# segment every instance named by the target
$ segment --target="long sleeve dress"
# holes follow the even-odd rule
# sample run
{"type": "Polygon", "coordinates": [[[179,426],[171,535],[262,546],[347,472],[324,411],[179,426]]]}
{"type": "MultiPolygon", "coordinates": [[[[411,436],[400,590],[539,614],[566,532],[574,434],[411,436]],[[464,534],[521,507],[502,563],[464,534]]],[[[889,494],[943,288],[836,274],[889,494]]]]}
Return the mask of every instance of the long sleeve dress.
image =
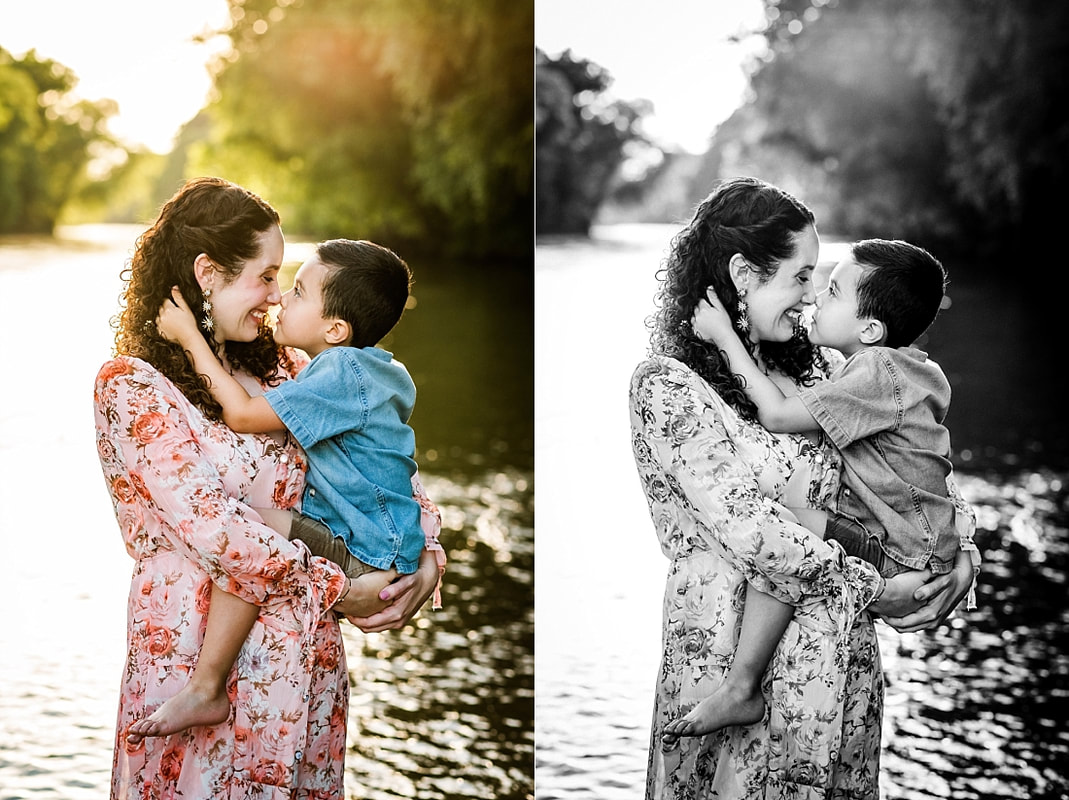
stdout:
{"type": "Polygon", "coordinates": [[[698,375],[673,358],[655,357],[639,365],[632,378],[630,400],[633,453],[662,550],[670,560],[663,607],[663,650],[656,695],[647,781],[647,799],[720,798],[876,798],[883,688],[877,640],[867,608],[882,584],[875,568],[781,517],[782,506],[820,507],[835,495],[839,457],[833,448],[816,445],[803,436],[774,434],[739,417],[698,375]],[[705,736],[682,738],[676,748],[661,750],[664,725],[685,713],[719,685],[732,662],[738,639],[747,583],[795,607],[795,613],[764,677],[765,717],[755,725],[730,727],[705,736]]]}
{"type": "MultiPolygon", "coordinates": [[[[94,396],[98,452],[127,552],[135,559],[128,609],[128,648],[119,704],[111,795],[114,800],[182,798],[186,800],[314,798],[336,798],[342,795],[349,685],[339,624],[329,610],[344,589],[345,577],[340,568],[270,530],[252,507],[292,508],[300,499],[304,483],[303,454],[288,436],[282,444],[269,435],[237,434],[221,423],[208,420],[167,378],[146,362],[125,356],[104,364],[97,377],[94,396]],[[227,722],[128,745],[125,736],[128,726],[177,693],[186,684],[201,648],[212,583],[262,608],[261,613],[241,651],[227,686],[233,709],[227,722]]],[[[435,511],[424,495],[420,500],[428,515],[435,511]]]]}

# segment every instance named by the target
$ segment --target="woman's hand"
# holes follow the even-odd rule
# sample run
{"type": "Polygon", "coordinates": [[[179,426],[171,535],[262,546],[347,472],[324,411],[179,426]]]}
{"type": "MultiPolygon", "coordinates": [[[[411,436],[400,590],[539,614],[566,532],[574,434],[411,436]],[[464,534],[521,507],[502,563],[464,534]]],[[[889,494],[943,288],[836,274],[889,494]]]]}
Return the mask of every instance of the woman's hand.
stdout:
{"type": "Polygon", "coordinates": [[[382,598],[382,592],[399,576],[395,569],[388,570],[375,570],[350,580],[350,585],[342,600],[333,605],[333,609],[344,615],[354,617],[368,617],[381,611],[389,605],[389,601],[382,598]]]}
{"type": "Polygon", "coordinates": [[[156,325],[159,332],[166,340],[183,345],[188,348],[188,343],[192,341],[194,337],[200,337],[197,320],[177,287],[172,287],[171,300],[165,300],[161,305],[156,320],[156,325]]]}
{"type": "Polygon", "coordinates": [[[965,596],[971,587],[974,577],[972,561],[968,553],[964,551],[959,551],[952,572],[938,576],[920,586],[913,594],[914,599],[922,604],[916,611],[901,613],[890,612],[891,616],[884,616],[884,621],[900,632],[912,632],[935,628],[942,624],[965,596]]]}
{"type": "Polygon", "coordinates": [[[933,577],[929,571],[909,571],[887,580],[882,594],[869,606],[870,610],[883,616],[885,622],[901,632],[911,632],[938,627],[958,605],[970,588],[973,578],[973,569],[971,559],[967,553],[959,550],[954,568],[950,573],[933,577]]]}
{"type": "Polygon", "coordinates": [[[379,595],[380,599],[386,601],[387,605],[382,611],[363,617],[347,615],[350,622],[366,633],[403,628],[433,593],[439,577],[437,562],[432,552],[425,549],[422,552],[418,569],[415,573],[402,576],[382,590],[379,595]]]}
{"type": "Polygon", "coordinates": [[[698,303],[691,321],[694,333],[704,340],[720,345],[730,337],[737,337],[730,318],[714,289],[710,287],[707,292],[706,299],[698,303]]]}
{"type": "Polygon", "coordinates": [[[923,606],[923,602],[915,596],[918,592],[934,578],[929,570],[911,570],[887,579],[883,590],[869,606],[869,610],[885,619],[889,617],[895,618],[916,612],[923,606]]]}

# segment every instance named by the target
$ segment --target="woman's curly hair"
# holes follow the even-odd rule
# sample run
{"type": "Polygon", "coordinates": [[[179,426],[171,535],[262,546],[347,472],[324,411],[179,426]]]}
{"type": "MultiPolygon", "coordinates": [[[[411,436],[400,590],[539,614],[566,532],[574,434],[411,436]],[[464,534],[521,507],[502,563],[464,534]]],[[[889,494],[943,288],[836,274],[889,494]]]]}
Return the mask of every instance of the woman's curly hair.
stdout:
{"type": "MultiPolygon", "coordinates": [[[[646,323],[651,329],[651,353],[674,357],[695,371],[744,418],[757,420],[757,408],[745,393],[740,377],[732,373],[725,358],[716,345],[697,337],[690,322],[698,304],[712,287],[734,323],[739,323],[739,296],[729,272],[729,259],[739,252],[752,267],[759,282],[766,283],[776,272],[781,261],[794,255],[797,246],[793,237],[815,221],[811,211],[788,193],[758,179],[743,177],[723,181],[698,207],[690,223],[672,241],[670,252],[657,273],[660,285],[655,301],[658,310],[646,323]]],[[[756,350],[763,363],[806,385],[815,379],[814,367],[824,368],[823,358],[800,327],[788,342],[762,342],[756,350]]],[[[755,349],[746,336],[739,336],[752,353],[755,349]]]]}
{"type": "MultiPolygon", "coordinates": [[[[171,296],[172,286],[178,286],[190,308],[200,309],[205,299],[194,273],[193,262],[202,252],[210,258],[227,284],[239,275],[247,261],[260,255],[259,235],[280,222],[279,214],[258,196],[241,187],[218,178],[204,177],[189,180],[162,208],[156,222],[138,238],[134,254],[123,271],[124,288],[120,298],[120,313],[111,321],[115,331],[115,355],[141,358],[156,367],[211,419],[222,419],[222,409],[209,392],[206,378],[197,374],[181,346],[163,339],[154,324],[161,304],[171,296]]],[[[275,342],[270,328],[262,323],[257,338],[251,342],[226,342],[223,351],[230,364],[271,385],[279,383],[279,367],[289,368],[289,357],[275,342]]],[[[218,349],[210,334],[200,331],[213,349],[218,349]]]]}

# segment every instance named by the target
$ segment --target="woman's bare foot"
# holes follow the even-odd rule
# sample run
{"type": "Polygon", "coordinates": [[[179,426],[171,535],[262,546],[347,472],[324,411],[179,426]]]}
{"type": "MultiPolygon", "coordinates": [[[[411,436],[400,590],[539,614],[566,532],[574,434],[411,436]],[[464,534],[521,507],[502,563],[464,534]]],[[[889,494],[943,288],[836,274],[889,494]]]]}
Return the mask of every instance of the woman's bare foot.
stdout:
{"type": "Polygon", "coordinates": [[[170,735],[194,726],[213,725],[225,722],[230,712],[230,703],[225,691],[207,693],[199,690],[192,684],[187,684],[179,693],[165,702],[151,715],[132,724],[129,729],[127,736],[128,743],[136,745],[145,737],[170,735]]]}
{"type": "Polygon", "coordinates": [[[729,726],[752,724],[763,719],[765,704],[758,687],[751,690],[741,689],[725,682],[683,717],[669,723],[664,730],[662,741],[663,747],[672,747],[682,736],[701,736],[729,726]]]}

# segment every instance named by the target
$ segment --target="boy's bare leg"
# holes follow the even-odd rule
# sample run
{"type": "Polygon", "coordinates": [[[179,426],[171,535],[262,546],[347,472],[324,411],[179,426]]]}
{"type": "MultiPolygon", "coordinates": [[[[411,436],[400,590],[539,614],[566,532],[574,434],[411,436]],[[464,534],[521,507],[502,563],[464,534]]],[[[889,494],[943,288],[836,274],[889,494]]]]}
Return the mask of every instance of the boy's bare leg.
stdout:
{"type": "Polygon", "coordinates": [[[288,539],[290,538],[292,522],[292,512],[273,508],[256,508],[257,513],[259,513],[267,525],[288,539]]]}
{"type": "Polygon", "coordinates": [[[823,539],[827,525],[828,516],[825,511],[809,508],[791,508],[790,510],[795,516],[798,522],[816,535],[823,539]]]}
{"type": "Polygon", "coordinates": [[[230,703],[226,693],[226,681],[240,650],[259,614],[259,607],[246,602],[213,584],[205,634],[198,660],[187,685],[150,715],[130,726],[127,739],[132,744],[136,744],[146,737],[169,735],[193,726],[218,724],[226,721],[230,712],[230,703]]]}
{"type": "Polygon", "coordinates": [[[761,680],[774,652],[794,613],[794,608],[748,585],[739,641],[733,662],[722,684],[683,717],[669,723],[663,734],[663,744],[670,747],[680,736],[701,736],[731,725],[750,724],[760,721],[764,714],[764,702],[760,689],[761,680]]]}

